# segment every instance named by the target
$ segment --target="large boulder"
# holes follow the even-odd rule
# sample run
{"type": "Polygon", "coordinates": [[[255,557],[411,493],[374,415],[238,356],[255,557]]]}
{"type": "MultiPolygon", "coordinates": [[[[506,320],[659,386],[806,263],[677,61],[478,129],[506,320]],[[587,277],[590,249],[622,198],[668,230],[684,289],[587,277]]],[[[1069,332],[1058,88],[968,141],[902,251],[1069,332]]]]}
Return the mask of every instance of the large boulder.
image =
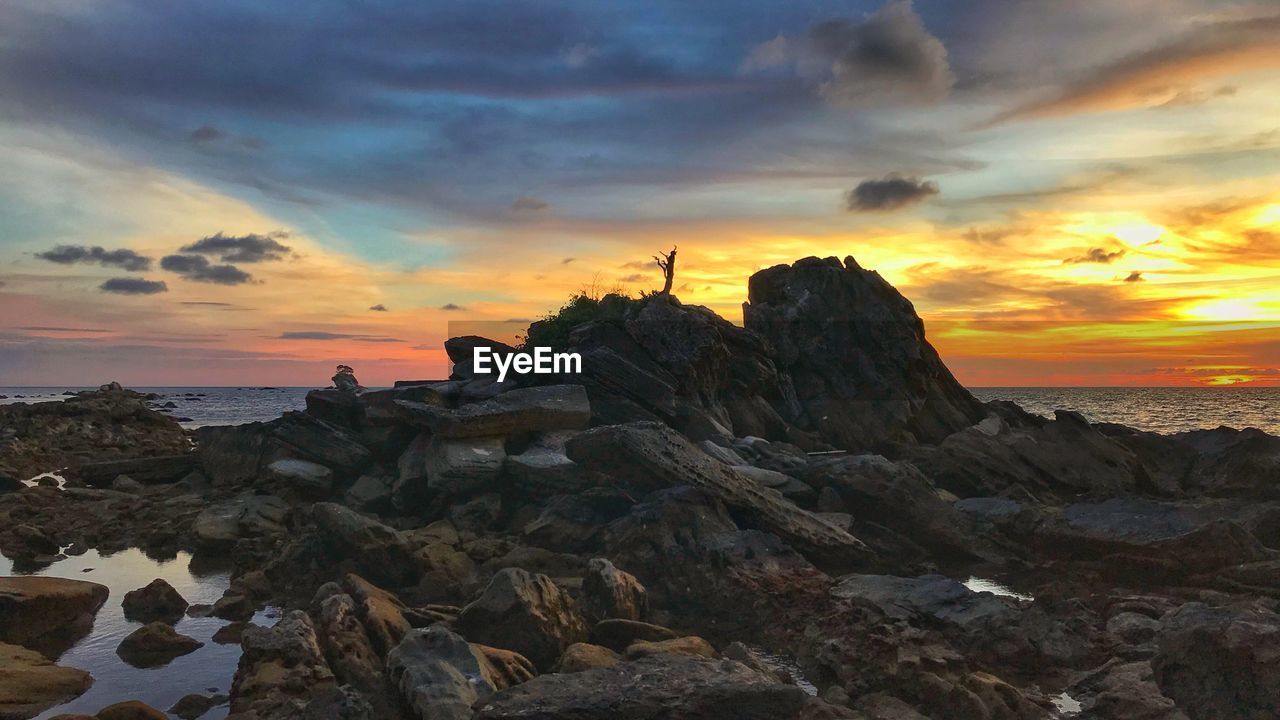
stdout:
{"type": "Polygon", "coordinates": [[[92,627],[94,616],[107,599],[110,592],[106,586],[90,582],[38,576],[19,576],[15,577],[0,577],[0,642],[27,645],[37,644],[56,638],[60,642],[67,636],[81,635],[92,627]]]}
{"type": "Polygon", "coordinates": [[[674,430],[658,423],[634,423],[596,428],[576,436],[567,444],[568,456],[587,469],[609,475],[643,492],[685,485],[705,490],[748,518],[754,525],[779,537],[818,562],[845,567],[856,565],[869,559],[870,551],[860,540],[816,515],[800,508],[773,491],[707,455],[674,430]]]}
{"type": "Polygon", "coordinates": [[[616,568],[608,559],[594,558],[588,562],[587,571],[583,578],[582,596],[583,612],[588,619],[595,622],[611,618],[630,620],[642,620],[648,613],[648,597],[644,586],[632,575],[616,568]]]}
{"type": "Polygon", "coordinates": [[[98,487],[109,487],[118,476],[125,475],[142,484],[151,484],[177,481],[196,468],[198,456],[194,453],[187,452],[181,454],[142,458],[84,463],[77,468],[75,475],[87,485],[98,487]]]}
{"type": "Polygon", "coordinates": [[[387,673],[391,683],[398,688],[404,701],[419,720],[469,720],[473,717],[472,706],[489,698],[496,691],[534,676],[532,664],[516,655],[513,659],[517,670],[514,678],[508,669],[495,665],[487,648],[469,643],[440,623],[425,629],[411,631],[387,656],[387,673]]]}
{"type": "Polygon", "coordinates": [[[93,678],[89,673],[82,670],[57,665],[40,653],[17,645],[0,643],[0,705],[0,720],[22,720],[36,716],[44,710],[79,696],[93,684],[93,678]]]}
{"type": "Polygon", "coordinates": [[[318,463],[297,459],[290,458],[275,461],[266,468],[272,479],[303,497],[314,498],[323,498],[329,495],[332,490],[334,482],[334,474],[331,469],[318,463]]]}
{"type": "Polygon", "coordinates": [[[336,560],[349,560],[373,581],[397,587],[412,583],[420,575],[411,546],[400,532],[373,519],[363,516],[347,507],[332,503],[316,503],[311,511],[323,541],[336,560]]]}
{"type": "Polygon", "coordinates": [[[337,683],[326,661],[312,622],[304,611],[295,610],[287,613],[271,629],[251,625],[244,629],[241,642],[242,652],[232,686],[230,711],[233,715],[244,713],[249,717],[276,718],[300,720],[306,717],[345,717],[340,714],[307,715],[308,708],[325,707],[333,701],[326,695],[337,683]]]}
{"type": "Polygon", "coordinates": [[[367,465],[371,458],[371,452],[356,437],[339,427],[301,412],[287,412],[280,418],[268,424],[271,437],[290,451],[295,452],[302,457],[343,472],[357,472],[367,465]]]}
{"type": "Polygon", "coordinates": [[[587,626],[572,598],[545,575],[535,575],[518,568],[507,568],[497,572],[479,598],[464,608],[459,616],[457,626],[467,637],[484,644],[513,650],[527,657],[542,671],[551,671],[563,650],[576,642],[586,641],[588,633],[587,626]]]}
{"type": "Polygon", "coordinates": [[[123,598],[122,605],[125,616],[129,620],[141,622],[164,621],[172,623],[181,618],[188,608],[189,604],[174,587],[162,578],[157,578],[147,585],[129,592],[123,598]]]}
{"type": "Polygon", "coordinates": [[[361,621],[360,610],[352,596],[344,593],[337,593],[322,600],[315,620],[317,635],[327,661],[337,680],[358,690],[373,706],[379,717],[395,717],[395,706],[390,700],[392,695],[386,681],[382,660],[361,621]]]}
{"type": "Polygon", "coordinates": [[[805,692],[793,685],[783,684],[734,661],[672,655],[658,655],[604,667],[596,667],[579,672],[544,675],[499,693],[478,704],[477,720],[647,720],[658,717],[673,720],[785,720],[796,717],[806,700],[805,692]]]}
{"type": "Polygon", "coordinates": [[[284,523],[290,506],[278,496],[246,493],[207,507],[194,520],[192,530],[197,548],[204,551],[221,552],[229,550],[241,539],[278,535],[285,531],[284,523]]]}
{"type": "Polygon", "coordinates": [[[810,258],[756,272],[750,279],[744,313],[744,327],[764,337],[771,344],[778,371],[789,376],[795,405],[783,417],[818,434],[825,442],[847,450],[866,450],[891,441],[937,442],[952,433],[981,421],[987,413],[981,404],[958,383],[925,338],[924,326],[910,302],[875,272],[862,269],[852,258],[810,258]]]}
{"type": "Polygon", "coordinates": [[[1163,618],[1163,627],[1157,637],[1157,652],[1151,662],[1155,680],[1163,694],[1173,699],[1192,720],[1251,720],[1255,718],[1275,717],[1280,707],[1280,616],[1268,611],[1237,611],[1190,602],[1163,618]]]}
{"type": "Polygon", "coordinates": [[[491,399],[469,404],[453,409],[403,400],[396,401],[408,422],[429,430],[438,437],[453,438],[488,437],[540,431],[575,430],[585,428],[590,420],[591,410],[586,390],[580,385],[552,385],[517,389],[505,392],[491,399]]]}

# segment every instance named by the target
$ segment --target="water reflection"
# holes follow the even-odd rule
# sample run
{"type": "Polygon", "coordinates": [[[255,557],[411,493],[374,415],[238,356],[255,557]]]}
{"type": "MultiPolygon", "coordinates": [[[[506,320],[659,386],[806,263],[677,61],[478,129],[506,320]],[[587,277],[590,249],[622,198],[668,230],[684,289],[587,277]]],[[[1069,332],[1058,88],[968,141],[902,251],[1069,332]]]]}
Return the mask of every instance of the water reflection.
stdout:
{"type": "MultiPolygon", "coordinates": [[[[96,616],[92,631],[57,659],[59,664],[88,670],[95,679],[93,686],[78,698],[40,714],[38,718],[49,718],[66,713],[93,713],[115,702],[136,699],[165,711],[186,694],[228,693],[240,653],[239,645],[213,643],[213,634],[229,622],[216,618],[182,618],[175,626],[177,631],[202,642],[206,645],[161,667],[142,669],[129,666],[115,652],[121,640],[142,624],[125,620],[121,603],[125,593],[163,577],[191,604],[213,604],[229,586],[229,567],[197,562],[193,567],[191,555],[184,552],[169,560],[153,560],[137,549],[129,549],[106,557],[94,550],[61,560],[30,574],[96,582],[108,586],[111,595],[96,616]]],[[[271,626],[279,614],[276,609],[256,614],[253,622],[271,626]]],[[[229,711],[225,705],[202,716],[202,720],[221,720],[229,711]]],[[[13,563],[0,555],[0,575],[14,574],[13,563]]]]}

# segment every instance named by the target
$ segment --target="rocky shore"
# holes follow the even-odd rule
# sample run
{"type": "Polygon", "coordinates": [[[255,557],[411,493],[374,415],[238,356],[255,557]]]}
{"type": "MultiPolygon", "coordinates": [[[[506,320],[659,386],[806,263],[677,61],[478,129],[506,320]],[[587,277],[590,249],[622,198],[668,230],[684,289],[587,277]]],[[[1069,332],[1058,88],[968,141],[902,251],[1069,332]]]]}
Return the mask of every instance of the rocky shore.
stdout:
{"type": "MultiPolygon", "coordinates": [[[[91,584],[24,576],[0,579],[0,652],[13,673],[0,680],[0,719],[27,718],[85,690],[92,678],[52,662],[105,602],[120,603],[141,625],[118,650],[131,663],[162,663],[195,647],[171,625],[186,613],[223,617],[243,648],[229,698],[193,697],[174,717],[195,717],[226,701],[233,719],[715,719],[1016,720],[1073,716],[1106,720],[1250,720],[1280,716],[1280,439],[1255,430],[1220,429],[1166,436],[1092,423],[1069,411],[1047,420],[1007,403],[982,404],[959,385],[929,343],[908,299],[852,260],[808,258],[753,275],[742,327],[664,295],[629,302],[623,314],[576,326],[565,348],[583,356],[582,374],[492,377],[470,371],[471,349],[480,343],[502,354],[515,349],[480,337],[451,338],[452,378],[376,391],[348,387],[311,392],[305,409],[270,422],[186,431],[117,385],[57,403],[0,406],[0,551],[21,569],[39,568],[66,553],[139,547],[159,558],[184,550],[236,563],[230,590],[213,606],[195,607],[160,583],[111,599],[91,584]],[[273,628],[244,623],[268,602],[286,609],[273,628]],[[62,468],[67,487],[27,486],[18,480],[62,468]],[[993,580],[1017,592],[975,591],[972,577],[993,580]]],[[[166,717],[154,708],[128,702],[98,712],[98,719],[166,717]]]]}

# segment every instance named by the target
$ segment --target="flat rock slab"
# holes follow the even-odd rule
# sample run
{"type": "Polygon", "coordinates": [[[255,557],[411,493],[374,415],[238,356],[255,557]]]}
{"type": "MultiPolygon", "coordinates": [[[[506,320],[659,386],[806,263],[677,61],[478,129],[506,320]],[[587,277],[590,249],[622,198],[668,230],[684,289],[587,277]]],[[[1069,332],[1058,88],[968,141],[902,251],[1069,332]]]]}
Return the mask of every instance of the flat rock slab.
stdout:
{"type": "Polygon", "coordinates": [[[518,432],[577,430],[586,428],[590,420],[591,408],[585,388],[580,385],[556,385],[510,390],[490,399],[453,409],[404,400],[396,401],[406,419],[414,425],[428,429],[437,437],[456,438],[503,436],[518,432]]]}
{"type": "Polygon", "coordinates": [[[840,566],[850,566],[869,559],[872,553],[859,539],[783,498],[780,494],[713,458],[692,444],[681,434],[662,424],[645,422],[595,428],[572,439],[566,446],[569,458],[588,469],[600,472],[649,491],[685,485],[708,491],[726,504],[750,516],[759,529],[775,534],[796,549],[820,561],[840,566]]]}
{"type": "Polygon", "coordinates": [[[108,598],[109,591],[106,586],[90,582],[38,576],[20,576],[16,577],[0,577],[0,642],[27,644],[44,636],[70,630],[73,626],[91,624],[93,616],[108,598]]]}
{"type": "Polygon", "coordinates": [[[574,673],[544,675],[499,692],[477,706],[476,720],[649,720],[656,717],[672,720],[783,720],[796,717],[808,696],[797,686],[779,683],[735,661],[669,655],[649,657],[608,667],[598,667],[574,673]]]}
{"type": "Polygon", "coordinates": [[[891,618],[907,620],[925,617],[952,624],[963,626],[989,619],[1014,618],[1020,613],[1016,607],[989,592],[974,592],[958,581],[939,575],[927,575],[914,578],[882,575],[851,575],[843,578],[831,591],[834,596],[873,606],[891,618]]]}
{"type": "Polygon", "coordinates": [[[93,678],[89,673],[79,669],[56,665],[40,653],[15,645],[0,643],[0,719],[33,717],[43,711],[81,695],[93,684],[93,678]]]}
{"type": "Polygon", "coordinates": [[[194,453],[184,454],[80,464],[75,472],[87,485],[98,487],[109,487],[118,476],[125,475],[143,484],[151,484],[177,481],[196,468],[198,455],[194,453]]]}

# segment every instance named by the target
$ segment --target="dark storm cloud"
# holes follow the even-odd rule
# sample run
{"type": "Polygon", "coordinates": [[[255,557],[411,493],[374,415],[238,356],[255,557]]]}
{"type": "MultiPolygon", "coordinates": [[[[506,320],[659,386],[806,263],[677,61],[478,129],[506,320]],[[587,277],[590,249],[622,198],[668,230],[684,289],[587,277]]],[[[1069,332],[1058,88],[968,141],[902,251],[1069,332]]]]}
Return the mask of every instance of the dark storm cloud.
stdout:
{"type": "Polygon", "coordinates": [[[48,251],[36,253],[35,257],[51,262],[67,265],[79,263],[94,263],[104,266],[118,267],[128,271],[144,271],[150,268],[152,260],[129,249],[108,250],[99,246],[90,247],[71,245],[60,245],[48,251]]]}
{"type": "Polygon", "coordinates": [[[817,55],[830,65],[830,78],[822,85],[823,94],[833,102],[856,103],[871,101],[893,101],[926,102],[942,100],[956,81],[949,65],[947,50],[941,41],[929,32],[909,0],[892,0],[880,10],[860,21],[840,19],[823,22],[810,29],[808,39],[817,55]]]}
{"type": "Polygon", "coordinates": [[[1090,249],[1082,255],[1069,258],[1062,260],[1063,264],[1080,264],[1091,263],[1108,264],[1124,256],[1126,251],[1122,249],[1110,252],[1103,248],[1095,248],[1090,249]]]}
{"type": "Polygon", "coordinates": [[[918,178],[897,174],[892,174],[881,179],[863,181],[846,194],[846,209],[853,212],[867,212],[890,211],[916,204],[940,192],[936,183],[918,178]]]}
{"type": "Polygon", "coordinates": [[[328,341],[339,340],[350,340],[358,342],[389,343],[404,342],[399,339],[387,337],[316,331],[287,331],[280,334],[279,339],[328,341]]]}
{"type": "Polygon", "coordinates": [[[168,288],[164,281],[152,281],[139,278],[111,278],[100,285],[99,289],[104,292],[128,295],[150,295],[167,292],[168,288]]]}
{"type": "Polygon", "coordinates": [[[220,232],[214,235],[203,238],[194,243],[181,247],[180,251],[184,253],[193,253],[218,256],[221,261],[228,263],[253,263],[283,260],[291,252],[291,248],[280,243],[275,239],[286,235],[277,233],[266,235],[252,233],[240,236],[227,236],[220,232]]]}
{"type": "Polygon", "coordinates": [[[159,263],[162,268],[193,281],[227,285],[237,285],[247,283],[253,279],[251,275],[232,265],[211,265],[208,259],[200,255],[186,255],[176,254],[163,257],[159,263]]]}

